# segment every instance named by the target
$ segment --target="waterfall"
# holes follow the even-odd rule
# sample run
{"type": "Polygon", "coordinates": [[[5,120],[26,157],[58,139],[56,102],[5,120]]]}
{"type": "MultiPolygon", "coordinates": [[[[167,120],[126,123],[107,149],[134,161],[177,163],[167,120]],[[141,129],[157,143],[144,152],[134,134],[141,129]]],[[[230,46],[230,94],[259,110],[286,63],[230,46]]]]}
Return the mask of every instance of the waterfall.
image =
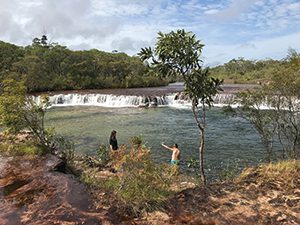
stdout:
{"type": "MultiPolygon", "coordinates": [[[[72,94],[59,94],[48,97],[52,107],[69,106],[92,106],[113,107],[136,107],[157,106],[166,105],[165,96],[135,96],[123,95],[101,94],[79,94],[76,93],[72,94]]],[[[34,96],[33,98],[36,103],[40,102],[40,96],[34,96]]]]}
{"type": "MultiPolygon", "coordinates": [[[[113,107],[146,107],[163,106],[167,106],[179,108],[186,108],[191,107],[191,101],[184,96],[180,93],[176,93],[167,95],[159,96],[138,96],[124,95],[102,94],[84,94],[72,93],[70,94],[60,94],[49,96],[51,107],[72,106],[90,106],[113,107]]],[[[235,94],[219,94],[214,97],[214,106],[234,105],[235,94]]],[[[37,103],[40,101],[40,96],[33,96],[34,101],[37,103]]]]}
{"type": "MultiPolygon", "coordinates": [[[[180,94],[175,94],[167,96],[166,95],[167,105],[168,105],[172,107],[181,108],[191,107],[191,101],[185,96],[179,93],[180,94]]],[[[223,94],[218,94],[212,98],[214,102],[213,101],[214,106],[221,107],[228,105],[232,105],[230,106],[235,107],[239,106],[235,103],[236,97],[236,95],[234,94],[228,93],[230,94],[225,94],[221,93],[223,94]]]]}

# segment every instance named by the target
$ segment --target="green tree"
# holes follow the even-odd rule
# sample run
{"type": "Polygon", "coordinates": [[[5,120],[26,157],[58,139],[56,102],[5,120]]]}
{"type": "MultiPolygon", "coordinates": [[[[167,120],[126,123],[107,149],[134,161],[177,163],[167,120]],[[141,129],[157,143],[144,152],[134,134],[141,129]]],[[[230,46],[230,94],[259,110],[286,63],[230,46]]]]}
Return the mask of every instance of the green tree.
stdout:
{"type": "Polygon", "coordinates": [[[17,133],[24,129],[29,129],[33,134],[40,144],[49,149],[51,148],[51,142],[48,137],[48,133],[45,129],[44,124],[44,119],[47,107],[49,106],[49,102],[46,96],[42,97],[38,104],[35,103],[32,98],[26,95],[26,88],[23,81],[16,81],[12,79],[8,79],[1,82],[0,97],[0,124],[6,128],[8,132],[13,133],[17,133]]]}
{"type": "Polygon", "coordinates": [[[40,38],[35,37],[32,41],[32,46],[38,46],[46,48],[49,48],[53,46],[53,44],[52,43],[48,44],[48,39],[46,35],[42,35],[42,37],[40,38]]]}
{"type": "Polygon", "coordinates": [[[288,49],[288,54],[286,60],[291,66],[292,68],[297,70],[298,69],[300,68],[300,55],[295,49],[291,48],[288,49]]]}
{"type": "Polygon", "coordinates": [[[245,92],[240,95],[240,102],[246,110],[246,115],[254,125],[261,137],[264,144],[267,148],[269,153],[271,153],[274,136],[276,135],[282,146],[282,158],[299,158],[300,154],[300,119],[299,115],[300,109],[300,64],[298,64],[299,56],[298,52],[292,51],[288,58],[277,71],[275,71],[270,81],[267,85],[263,85],[261,89],[245,92]],[[269,110],[265,110],[266,106],[269,110]]]}
{"type": "Polygon", "coordinates": [[[25,104],[26,100],[26,88],[23,82],[17,82],[11,79],[7,79],[9,80],[5,80],[1,83],[0,96],[0,124],[8,129],[9,132],[15,133],[25,128],[25,124],[23,119],[19,119],[23,117],[23,108],[25,104]]]}
{"type": "Polygon", "coordinates": [[[267,161],[270,162],[275,156],[273,152],[273,144],[277,129],[276,115],[274,111],[269,106],[269,110],[263,108],[266,103],[266,97],[268,94],[267,87],[261,89],[254,91],[249,90],[244,92],[238,93],[238,97],[240,102],[242,106],[242,113],[254,126],[260,136],[262,142],[267,152],[267,161]]]}
{"type": "Polygon", "coordinates": [[[12,70],[13,66],[13,64],[19,61],[24,55],[24,49],[18,46],[7,43],[0,41],[0,74],[12,70]]]}
{"type": "Polygon", "coordinates": [[[203,70],[201,56],[203,45],[200,40],[197,40],[196,35],[191,32],[187,32],[184,30],[177,30],[176,32],[172,31],[165,34],[159,31],[157,41],[154,49],[150,48],[142,48],[139,54],[140,58],[148,63],[148,64],[153,70],[158,71],[161,76],[179,76],[183,78],[185,85],[185,91],[192,101],[192,109],[194,116],[195,122],[200,132],[200,138],[199,155],[201,179],[205,185],[206,181],[204,170],[203,149],[204,151],[204,133],[206,122],[206,106],[211,107],[213,102],[212,97],[221,90],[220,86],[222,82],[221,80],[210,77],[208,68],[204,69],[203,70]]]}
{"type": "Polygon", "coordinates": [[[56,43],[52,43],[48,42],[48,37],[44,35],[40,38],[34,38],[32,44],[24,48],[0,41],[0,82],[5,79],[12,78],[18,80],[25,80],[28,92],[38,92],[64,90],[81,89],[119,88],[130,87],[158,86],[167,84],[169,80],[156,77],[156,73],[150,73],[146,66],[141,62],[139,58],[135,56],[131,57],[123,53],[107,53],[94,49],[86,51],[72,51],[67,48],[56,43]]]}

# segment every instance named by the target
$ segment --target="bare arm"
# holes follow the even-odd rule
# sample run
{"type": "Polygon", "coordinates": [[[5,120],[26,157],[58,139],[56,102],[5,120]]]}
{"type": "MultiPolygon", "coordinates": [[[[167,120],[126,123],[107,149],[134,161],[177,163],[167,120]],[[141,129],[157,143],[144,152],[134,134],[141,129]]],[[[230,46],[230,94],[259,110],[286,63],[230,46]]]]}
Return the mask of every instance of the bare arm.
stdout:
{"type": "Polygon", "coordinates": [[[161,144],[163,147],[172,151],[173,151],[173,149],[163,144],[161,144]]]}

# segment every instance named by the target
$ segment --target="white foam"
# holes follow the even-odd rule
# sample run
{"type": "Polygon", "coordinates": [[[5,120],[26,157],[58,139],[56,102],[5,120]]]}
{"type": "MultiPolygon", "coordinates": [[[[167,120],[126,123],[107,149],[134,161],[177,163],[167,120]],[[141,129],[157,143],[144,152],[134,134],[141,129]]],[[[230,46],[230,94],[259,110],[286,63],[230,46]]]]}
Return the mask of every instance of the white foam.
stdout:
{"type": "MultiPolygon", "coordinates": [[[[79,106],[94,106],[115,108],[130,107],[151,107],[153,106],[164,107],[166,106],[181,109],[187,109],[192,107],[191,101],[187,99],[184,95],[176,94],[177,93],[161,96],[137,96],[105,94],[82,94],[74,93],[72,94],[59,94],[51,96],[49,98],[51,105],[50,107],[56,107],[79,106]]],[[[222,93],[217,95],[212,99],[214,100],[213,105],[216,107],[222,107],[230,105],[233,108],[237,108],[242,106],[236,102],[236,94],[226,94],[222,93]]],[[[259,109],[266,110],[272,109],[271,107],[265,104],[259,105],[259,109]]],[[[41,102],[40,101],[40,96],[33,96],[33,100],[37,103],[41,102]]]]}

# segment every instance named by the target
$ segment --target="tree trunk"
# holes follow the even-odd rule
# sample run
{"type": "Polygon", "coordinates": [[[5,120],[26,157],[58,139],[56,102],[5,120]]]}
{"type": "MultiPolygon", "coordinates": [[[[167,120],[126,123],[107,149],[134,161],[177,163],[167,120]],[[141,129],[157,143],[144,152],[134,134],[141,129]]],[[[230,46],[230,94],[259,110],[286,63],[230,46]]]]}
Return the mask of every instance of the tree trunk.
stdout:
{"type": "MultiPolygon", "coordinates": [[[[195,103],[193,103],[192,106],[192,110],[194,115],[194,119],[196,124],[198,127],[200,131],[199,148],[199,160],[200,174],[201,180],[205,186],[206,183],[206,180],[204,170],[203,149],[204,151],[204,125],[201,125],[197,116],[196,110],[196,106],[197,107],[195,103]]],[[[204,118],[203,123],[205,120],[204,118]]],[[[205,116],[204,117],[205,119],[205,116]]]]}
{"type": "Polygon", "coordinates": [[[206,185],[206,179],[204,169],[203,151],[204,149],[204,129],[202,128],[200,128],[200,142],[199,153],[199,157],[200,175],[201,179],[204,185],[206,185]]]}

